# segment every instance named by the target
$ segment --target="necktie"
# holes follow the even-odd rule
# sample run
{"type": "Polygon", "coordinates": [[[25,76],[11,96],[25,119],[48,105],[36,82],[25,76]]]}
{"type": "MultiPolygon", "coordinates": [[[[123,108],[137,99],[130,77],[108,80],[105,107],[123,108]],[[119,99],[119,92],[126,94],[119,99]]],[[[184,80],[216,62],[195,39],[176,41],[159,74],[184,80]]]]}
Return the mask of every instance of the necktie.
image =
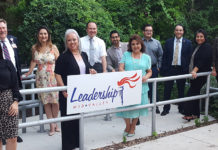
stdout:
{"type": "Polygon", "coordinates": [[[94,51],[93,38],[90,38],[90,48],[89,52],[90,60],[90,64],[92,67],[95,63],[94,58],[94,51]]]}
{"type": "Polygon", "coordinates": [[[179,40],[177,40],[176,43],[176,45],[173,58],[173,65],[178,65],[178,61],[179,47],[179,40]]]}

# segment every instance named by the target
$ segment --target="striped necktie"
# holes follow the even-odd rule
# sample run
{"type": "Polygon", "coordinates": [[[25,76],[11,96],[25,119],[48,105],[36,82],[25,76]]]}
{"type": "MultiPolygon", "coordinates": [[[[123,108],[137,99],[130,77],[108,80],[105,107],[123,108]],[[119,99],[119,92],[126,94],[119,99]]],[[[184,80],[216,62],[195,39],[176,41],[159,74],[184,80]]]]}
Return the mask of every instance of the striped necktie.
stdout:
{"type": "Polygon", "coordinates": [[[4,40],[3,42],[2,40],[2,46],[3,44],[2,49],[6,60],[11,60],[9,52],[7,47],[4,40]]]}

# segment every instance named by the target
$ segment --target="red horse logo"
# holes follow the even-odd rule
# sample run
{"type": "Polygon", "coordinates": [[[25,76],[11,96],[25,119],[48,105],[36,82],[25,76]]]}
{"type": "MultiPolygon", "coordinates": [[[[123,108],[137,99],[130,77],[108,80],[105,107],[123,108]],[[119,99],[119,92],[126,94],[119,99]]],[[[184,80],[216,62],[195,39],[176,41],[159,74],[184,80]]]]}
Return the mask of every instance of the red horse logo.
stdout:
{"type": "Polygon", "coordinates": [[[133,82],[133,83],[139,80],[140,78],[140,76],[135,79],[134,79],[137,75],[137,73],[131,77],[125,77],[119,81],[117,82],[118,86],[124,85],[126,82],[128,84],[130,88],[134,88],[136,85],[137,84],[131,85],[130,81],[131,82],[133,82]]]}

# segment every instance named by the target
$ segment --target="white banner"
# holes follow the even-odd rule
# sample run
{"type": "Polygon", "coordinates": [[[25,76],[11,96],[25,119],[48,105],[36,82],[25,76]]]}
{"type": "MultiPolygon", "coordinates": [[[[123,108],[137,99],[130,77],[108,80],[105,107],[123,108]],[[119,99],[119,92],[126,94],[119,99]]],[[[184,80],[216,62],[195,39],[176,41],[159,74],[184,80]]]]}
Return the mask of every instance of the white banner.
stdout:
{"type": "Polygon", "coordinates": [[[67,89],[68,96],[67,101],[67,114],[71,114],[85,112],[100,110],[119,107],[132,105],[141,103],[142,78],[142,73],[141,69],[136,71],[115,72],[111,73],[101,73],[92,75],[88,74],[84,75],[72,75],[67,78],[68,82],[67,89]]]}

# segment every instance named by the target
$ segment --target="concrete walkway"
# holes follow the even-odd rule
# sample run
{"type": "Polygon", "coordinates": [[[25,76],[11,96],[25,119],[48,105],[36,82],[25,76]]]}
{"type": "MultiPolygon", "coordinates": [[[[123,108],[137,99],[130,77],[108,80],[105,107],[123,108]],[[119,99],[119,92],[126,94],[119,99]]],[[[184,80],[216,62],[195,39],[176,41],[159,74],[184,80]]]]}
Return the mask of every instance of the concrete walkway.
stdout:
{"type": "Polygon", "coordinates": [[[189,131],[165,137],[152,141],[147,142],[123,149],[124,150],[171,150],[218,150],[218,123],[199,128],[189,131]]]}
{"type": "MultiPolygon", "coordinates": [[[[213,150],[218,149],[218,124],[214,124],[209,126],[185,132],[170,136],[165,137],[152,141],[141,144],[127,148],[125,150],[137,149],[160,150],[192,150],[196,149],[201,150],[213,150]]],[[[124,128],[125,124],[122,118],[118,118],[114,115],[112,115],[112,121],[104,121],[104,116],[97,117],[85,119],[85,142],[84,140],[86,150],[99,148],[121,142],[122,140],[122,135],[124,128]]],[[[61,150],[61,133],[57,133],[53,136],[48,136],[48,132],[49,126],[46,124],[45,128],[47,132],[42,133],[38,133],[39,128],[38,126],[32,127],[27,128],[27,133],[21,133],[21,130],[19,130],[19,135],[23,138],[24,142],[18,144],[18,150],[61,150]]],[[[172,105],[170,113],[168,115],[164,116],[157,115],[157,133],[161,133],[178,129],[180,128],[194,125],[194,121],[188,122],[182,119],[182,115],[178,113],[177,105],[172,105]]],[[[141,125],[137,126],[135,136],[127,139],[127,140],[131,140],[144,137],[151,135],[151,111],[148,116],[140,118],[141,125]]],[[[38,120],[38,116],[27,118],[27,122],[34,120],[38,120]]],[[[208,120],[214,120],[211,116],[208,120]]],[[[162,110],[161,106],[160,108],[161,112],[162,110]]]]}

